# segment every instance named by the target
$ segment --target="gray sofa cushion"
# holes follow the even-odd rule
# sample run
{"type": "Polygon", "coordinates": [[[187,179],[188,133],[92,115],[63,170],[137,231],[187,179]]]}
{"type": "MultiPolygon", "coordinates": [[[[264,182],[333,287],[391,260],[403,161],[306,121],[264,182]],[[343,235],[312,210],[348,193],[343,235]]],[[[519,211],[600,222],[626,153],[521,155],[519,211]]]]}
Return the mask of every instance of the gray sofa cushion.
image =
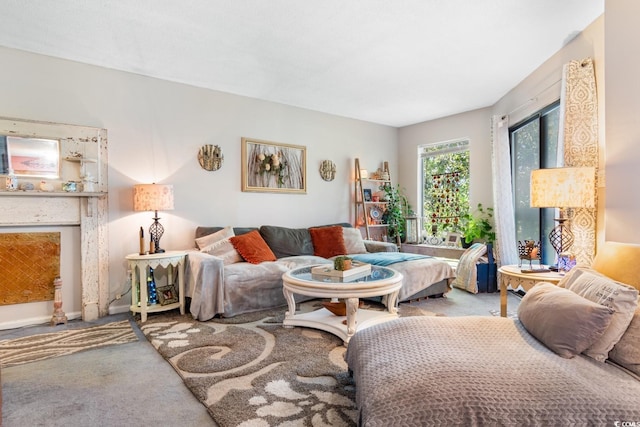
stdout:
{"type": "Polygon", "coordinates": [[[314,255],[314,249],[310,234],[307,228],[299,228],[297,229],[284,227],[264,225],[259,228],[260,233],[277,258],[281,258],[290,256],[307,255],[314,255]]]}

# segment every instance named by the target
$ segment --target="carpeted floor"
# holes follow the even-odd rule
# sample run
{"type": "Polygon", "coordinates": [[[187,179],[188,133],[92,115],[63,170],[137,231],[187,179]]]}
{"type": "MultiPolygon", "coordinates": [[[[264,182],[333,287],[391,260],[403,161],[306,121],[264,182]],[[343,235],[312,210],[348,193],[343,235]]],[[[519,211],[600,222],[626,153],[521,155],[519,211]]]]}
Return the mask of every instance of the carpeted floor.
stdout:
{"type": "MultiPolygon", "coordinates": [[[[163,426],[187,425],[192,426],[216,426],[204,407],[185,386],[182,380],[152,346],[133,321],[132,326],[138,339],[129,343],[99,347],[64,356],[3,368],[1,376],[3,398],[2,427],[47,427],[122,426],[136,424],[163,426]]],[[[92,322],[73,320],[64,325],[50,326],[48,324],[0,331],[0,339],[13,339],[38,334],[81,329],[121,320],[134,321],[130,313],[124,313],[104,317],[92,322]]]]}
{"type": "MultiPolygon", "coordinates": [[[[262,321],[264,314],[220,320],[202,329],[209,337],[201,340],[209,346],[185,352],[181,335],[198,335],[197,328],[179,323],[195,323],[189,316],[181,317],[177,311],[150,315],[143,327],[150,340],[142,339],[125,344],[101,347],[68,355],[1,369],[4,397],[2,426],[115,426],[141,422],[153,425],[215,425],[214,418],[222,425],[233,425],[238,417],[227,413],[242,405],[247,406],[255,423],[248,423],[243,425],[266,425],[267,418],[275,425],[281,417],[271,414],[287,410],[298,413],[298,419],[312,413],[310,425],[353,425],[353,387],[347,375],[341,353],[345,351],[340,340],[328,333],[307,328],[284,329],[278,326],[286,309],[282,307],[269,314],[270,320],[262,321]],[[245,390],[231,390],[239,384],[234,375],[222,376],[220,372],[233,370],[233,366],[240,368],[235,372],[246,382],[254,372],[256,379],[252,382],[261,388],[249,398],[245,390]],[[283,383],[275,376],[288,358],[296,359],[300,366],[293,375],[283,376],[283,383]],[[167,354],[194,384],[195,393],[185,386],[186,382],[156,349],[167,348],[167,354]],[[210,375],[222,389],[207,386],[209,379],[198,380],[197,364],[207,369],[216,365],[218,370],[210,375]],[[225,341],[235,355],[227,370],[220,361],[228,350],[215,351],[209,344],[219,345],[225,341]],[[206,406],[201,401],[209,398],[209,390],[213,390],[211,404],[206,406]],[[211,414],[212,406],[223,415],[211,414]],[[323,356],[313,349],[325,348],[323,356]],[[293,336],[284,341],[287,331],[293,336]],[[249,360],[257,360],[255,367],[249,360]],[[325,358],[317,363],[312,360],[325,358]]],[[[499,308],[499,294],[470,294],[454,288],[445,298],[428,299],[401,305],[401,315],[444,315],[448,316],[489,315],[499,308]]],[[[40,326],[0,332],[0,339],[13,339],[54,330],[75,329],[116,321],[132,319],[129,313],[102,318],[94,323],[76,321],[54,327],[40,326]]],[[[509,312],[516,312],[520,299],[509,293],[509,312]]],[[[137,325],[132,325],[138,338],[145,337],[137,325]]]]}

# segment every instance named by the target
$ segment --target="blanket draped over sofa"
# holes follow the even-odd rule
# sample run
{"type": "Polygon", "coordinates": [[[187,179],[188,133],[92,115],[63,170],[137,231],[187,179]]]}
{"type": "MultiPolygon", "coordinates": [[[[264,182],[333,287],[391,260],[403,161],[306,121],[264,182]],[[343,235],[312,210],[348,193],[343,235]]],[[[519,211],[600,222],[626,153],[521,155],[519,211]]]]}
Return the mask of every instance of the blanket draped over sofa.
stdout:
{"type": "Polygon", "coordinates": [[[374,265],[385,266],[390,266],[396,263],[407,261],[430,258],[430,257],[423,255],[409,253],[393,252],[385,252],[383,253],[361,254],[352,255],[351,258],[358,261],[374,265]]]}

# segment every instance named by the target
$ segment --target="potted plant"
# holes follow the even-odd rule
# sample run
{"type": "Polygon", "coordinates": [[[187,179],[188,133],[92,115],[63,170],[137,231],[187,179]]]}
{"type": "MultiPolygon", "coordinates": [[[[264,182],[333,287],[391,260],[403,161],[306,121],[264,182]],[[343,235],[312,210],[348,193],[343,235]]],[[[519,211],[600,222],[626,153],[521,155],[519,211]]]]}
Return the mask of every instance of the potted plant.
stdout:
{"type": "Polygon", "coordinates": [[[491,243],[495,241],[496,235],[491,221],[493,217],[493,208],[484,208],[482,204],[478,203],[476,210],[471,213],[471,212],[462,217],[461,231],[464,237],[464,243],[469,246],[476,241],[484,241],[488,243],[491,243]]]}
{"type": "Polygon", "coordinates": [[[345,271],[351,269],[352,265],[352,258],[351,258],[347,256],[339,256],[334,259],[334,269],[340,271],[345,271]]]}
{"type": "Polygon", "coordinates": [[[393,186],[387,183],[378,188],[384,192],[384,198],[386,202],[386,209],[382,216],[382,220],[387,226],[387,234],[390,240],[397,243],[401,242],[405,234],[405,218],[411,210],[408,200],[401,189],[399,185],[393,186]]]}

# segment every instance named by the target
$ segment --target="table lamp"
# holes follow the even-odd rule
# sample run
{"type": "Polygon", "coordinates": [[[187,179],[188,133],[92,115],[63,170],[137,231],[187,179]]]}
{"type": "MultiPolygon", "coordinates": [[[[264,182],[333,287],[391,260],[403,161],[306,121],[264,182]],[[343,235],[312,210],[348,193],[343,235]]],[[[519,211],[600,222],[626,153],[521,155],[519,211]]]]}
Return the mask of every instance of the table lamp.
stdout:
{"type": "Polygon", "coordinates": [[[164,232],[164,227],[159,223],[158,210],[174,210],[174,200],[173,185],[154,184],[139,184],[134,186],[134,211],[155,211],[154,221],[150,227],[149,231],[151,239],[153,243],[155,253],[162,253],[166,251],[160,248],[159,242],[164,232]]]}
{"type": "Polygon", "coordinates": [[[530,198],[530,206],[540,208],[559,208],[559,217],[554,219],[559,223],[551,231],[549,235],[550,242],[557,254],[559,259],[561,253],[566,252],[573,244],[574,236],[567,222],[564,210],[568,208],[595,208],[595,167],[563,167],[559,168],[540,169],[531,171],[530,198]]]}

